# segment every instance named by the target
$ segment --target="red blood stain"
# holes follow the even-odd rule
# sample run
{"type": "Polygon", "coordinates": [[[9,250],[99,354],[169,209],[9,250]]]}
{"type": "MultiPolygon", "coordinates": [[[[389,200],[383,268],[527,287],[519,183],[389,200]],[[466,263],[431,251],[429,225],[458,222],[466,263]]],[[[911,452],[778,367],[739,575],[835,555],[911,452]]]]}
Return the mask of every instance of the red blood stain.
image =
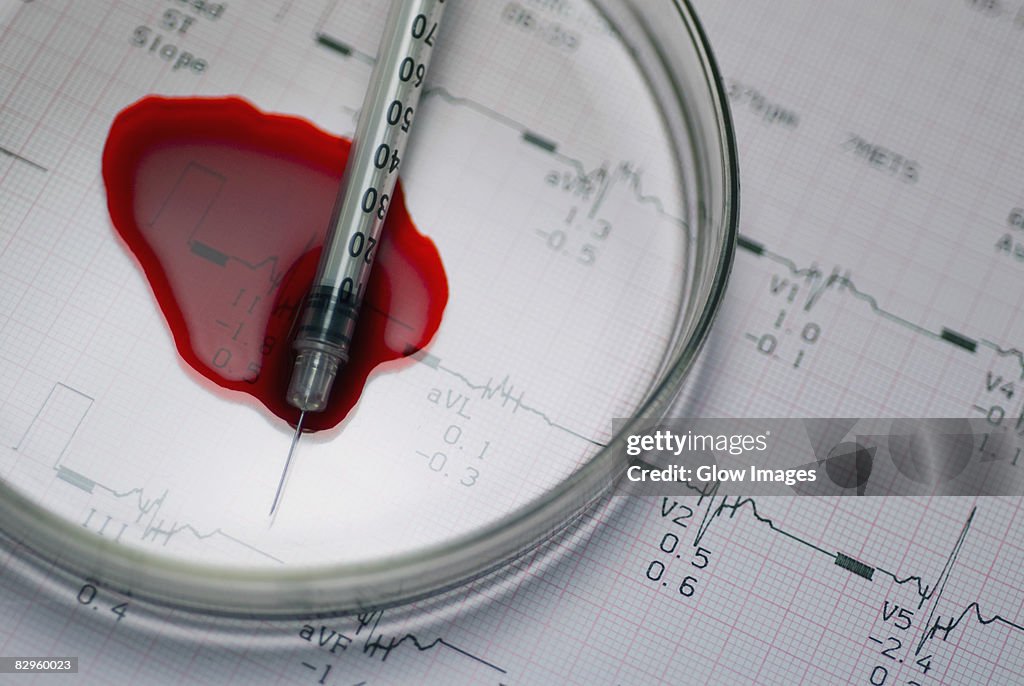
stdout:
{"type": "MultiPolygon", "coordinates": [[[[327,134],[300,118],[264,113],[239,98],[178,99],[148,97],[126,108],[113,122],[103,155],[103,173],[112,223],[144,271],[182,359],[199,374],[223,388],[253,396],[275,415],[294,425],[299,413],[283,399],[293,363],[290,331],[302,299],[310,287],[350,146],[348,141],[327,134]]],[[[372,370],[384,362],[402,359],[427,345],[439,327],[448,296],[447,280],[436,246],[417,231],[407,211],[399,183],[390,207],[351,351],[351,360],[339,373],[327,411],[307,416],[304,426],[314,431],[338,425],[356,404],[372,370]]]]}

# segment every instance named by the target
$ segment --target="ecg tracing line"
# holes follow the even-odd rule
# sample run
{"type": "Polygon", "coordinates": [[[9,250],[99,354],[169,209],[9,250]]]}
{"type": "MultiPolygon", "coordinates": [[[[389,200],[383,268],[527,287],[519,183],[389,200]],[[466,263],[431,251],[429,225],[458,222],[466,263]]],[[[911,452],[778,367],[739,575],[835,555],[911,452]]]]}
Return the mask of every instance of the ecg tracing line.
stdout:
{"type": "MultiPolygon", "coordinates": [[[[448,104],[470,110],[517,132],[524,142],[542,149],[575,168],[581,180],[589,180],[592,175],[597,174],[607,178],[607,169],[603,166],[588,172],[582,161],[560,152],[558,143],[551,138],[535,132],[523,123],[469,98],[456,95],[443,86],[431,85],[424,90],[422,97],[424,102],[435,96],[448,104]]],[[[688,230],[689,226],[685,220],[665,210],[663,199],[655,195],[643,193],[640,172],[632,170],[629,163],[624,162],[619,165],[617,172],[632,180],[638,203],[653,205],[658,213],[670,221],[688,230]]],[[[316,31],[315,36],[316,43],[346,57],[354,56],[372,65],[376,60],[374,56],[359,51],[340,40],[322,31],[316,31]]],[[[598,197],[590,211],[592,217],[600,207],[603,193],[599,193],[598,197]]]]}
{"type": "Polygon", "coordinates": [[[880,316],[912,330],[916,333],[937,340],[945,340],[974,353],[975,341],[949,328],[943,328],[942,332],[936,333],[909,320],[886,310],[880,305],[875,297],[860,290],[847,273],[840,274],[836,269],[826,277],[823,271],[815,266],[800,268],[793,260],[767,249],[764,245],[740,235],[737,246],[759,256],[763,256],[785,267],[793,277],[811,281],[810,293],[804,300],[804,311],[811,312],[825,294],[832,291],[847,291],[854,297],[867,303],[871,310],[880,316]]]}
{"type": "Polygon", "coordinates": [[[525,391],[520,391],[518,396],[514,395],[515,387],[507,374],[497,385],[493,384],[493,377],[484,383],[476,383],[461,373],[443,366],[436,356],[432,361],[428,362],[421,360],[438,370],[455,377],[461,381],[472,390],[480,392],[480,397],[485,400],[490,400],[499,397],[503,406],[511,402],[513,413],[521,410],[537,416],[550,426],[599,447],[604,447],[605,444],[584,434],[559,423],[544,412],[523,402],[525,391]]]}
{"type": "Polygon", "coordinates": [[[260,555],[283,565],[284,561],[223,531],[218,527],[206,532],[202,532],[190,523],[180,524],[176,522],[168,529],[163,529],[163,521],[158,525],[154,525],[157,514],[165,502],[169,493],[166,489],[161,496],[148,500],[144,499],[144,489],[140,487],[130,489],[126,491],[118,491],[96,482],[96,486],[108,492],[112,496],[118,499],[136,497],[139,514],[135,522],[140,523],[145,514],[151,514],[149,522],[145,526],[140,539],[151,538],[155,541],[158,536],[166,536],[165,544],[171,540],[177,533],[186,532],[191,534],[198,540],[204,540],[219,536],[238,544],[260,555]]]}
{"type": "Polygon", "coordinates": [[[379,624],[385,612],[380,610],[357,615],[358,624],[354,634],[358,637],[363,630],[369,628],[369,632],[362,645],[362,652],[371,657],[376,656],[377,652],[381,650],[381,662],[386,661],[392,651],[407,643],[420,652],[424,652],[439,647],[445,647],[457,653],[504,675],[508,673],[505,669],[440,637],[426,643],[413,633],[407,633],[399,637],[393,636],[385,641],[384,633],[379,631],[379,624]]]}
{"type": "Polygon", "coordinates": [[[318,45],[338,53],[347,57],[352,57],[372,67],[376,62],[376,57],[355,48],[334,38],[328,34],[318,31],[315,35],[315,39],[318,45]]]}
{"type": "Polygon", "coordinates": [[[919,609],[934,596],[928,616],[925,622],[925,629],[915,651],[915,655],[919,655],[929,638],[929,631],[933,624],[933,619],[937,610],[938,604],[969,531],[977,509],[975,506],[971,511],[949,556],[940,574],[935,587],[937,590],[932,594],[920,596],[919,609]]]}
{"type": "MultiPolygon", "coordinates": [[[[912,583],[916,584],[916,591],[920,598],[918,608],[919,609],[936,594],[936,586],[944,584],[941,580],[955,561],[961,547],[969,530],[977,508],[974,507],[965,523],[960,536],[940,575],[940,580],[934,587],[924,584],[923,578],[915,575],[899,578],[896,574],[881,567],[875,567],[876,571],[890,577],[898,585],[912,583]]],[[[941,589],[937,592],[941,595],[941,589]]]]}
{"type": "MultiPolygon", "coordinates": [[[[701,542],[707,534],[714,520],[728,513],[730,518],[735,517],[736,513],[745,507],[749,509],[752,517],[758,522],[766,526],[773,531],[793,540],[811,549],[835,559],[837,553],[829,551],[780,527],[770,518],[763,515],[758,511],[756,501],[749,497],[736,497],[733,503],[728,502],[728,496],[723,496],[721,501],[717,507],[713,504],[715,496],[710,493],[706,496],[702,494],[698,498],[697,508],[703,503],[705,497],[709,498],[709,504],[694,536],[693,547],[698,547],[701,542]]],[[[715,491],[719,484],[715,483],[715,491]]]]}
{"type": "MultiPolygon", "coordinates": [[[[795,277],[812,280],[811,295],[805,300],[804,309],[809,313],[827,292],[845,292],[867,304],[875,314],[927,338],[948,343],[974,354],[980,344],[1001,356],[1016,358],[1024,380],[1024,350],[1004,346],[984,338],[974,339],[946,326],[937,333],[889,310],[880,305],[876,297],[859,289],[850,276],[834,271],[827,276],[817,267],[800,267],[791,259],[768,249],[764,244],[741,234],[737,236],[737,247],[756,256],[762,256],[783,266],[795,277]]],[[[589,185],[598,178],[598,191],[589,211],[592,218],[597,211],[608,190],[621,180],[626,180],[637,202],[651,205],[660,216],[689,232],[691,228],[685,220],[666,210],[660,196],[643,192],[643,174],[627,162],[620,162],[611,174],[605,165],[588,171],[583,162],[560,151],[557,141],[530,131],[528,127],[471,99],[453,95],[444,87],[434,86],[424,92],[424,100],[434,95],[450,105],[464,107],[516,131],[524,142],[546,151],[558,159],[574,168],[580,181],[589,185]]]]}
{"type": "Polygon", "coordinates": [[[29,423],[17,444],[11,450],[41,466],[45,463],[51,464],[57,478],[91,495],[95,485],[92,481],[67,468],[62,464],[76,436],[82,427],[95,401],[93,397],[64,383],[57,382],[53,385],[29,423]]]}
{"type": "MultiPolygon", "coordinates": [[[[277,563],[284,565],[284,561],[250,544],[227,533],[218,527],[208,531],[202,531],[190,523],[175,523],[168,528],[164,528],[164,520],[155,525],[156,518],[169,493],[166,489],[159,497],[146,499],[144,488],[138,487],[123,491],[119,491],[92,480],[92,485],[107,492],[114,498],[125,499],[135,497],[138,514],[135,523],[141,523],[142,518],[149,513],[151,519],[144,527],[139,540],[150,539],[154,541],[160,536],[165,536],[165,544],[178,534],[183,532],[191,534],[196,540],[203,541],[216,537],[223,538],[277,563]]],[[[87,526],[88,518],[83,526],[87,526]]]]}
{"type": "Polygon", "coordinates": [[[827,292],[847,292],[855,298],[867,303],[872,312],[884,318],[927,338],[948,343],[970,353],[976,353],[978,347],[982,346],[992,350],[1000,357],[1014,357],[1021,369],[1021,378],[1024,379],[1024,350],[1012,347],[1006,347],[984,338],[972,338],[949,327],[943,327],[937,332],[926,328],[888,310],[880,305],[875,297],[859,289],[849,275],[832,272],[827,278],[818,267],[801,268],[792,260],[770,250],[760,243],[740,235],[737,246],[757,256],[762,256],[785,267],[793,277],[809,279],[812,284],[811,291],[804,304],[804,310],[810,312],[827,292]]]}
{"type": "MultiPolygon", "coordinates": [[[[981,626],[999,624],[1024,634],[1024,625],[998,614],[984,617],[978,601],[971,602],[954,618],[945,623],[941,616],[937,616],[939,601],[968,535],[977,510],[976,505],[970,512],[935,584],[930,586],[923,583],[922,577],[916,575],[900,578],[893,573],[881,567],[871,566],[838,552],[834,553],[790,532],[759,512],[755,498],[733,495],[733,502],[729,502],[730,496],[723,496],[719,504],[715,504],[720,481],[704,487],[684,482],[683,486],[698,495],[697,508],[707,499],[708,503],[694,537],[692,545],[696,549],[707,535],[713,523],[725,514],[732,518],[743,509],[747,509],[756,522],[808,548],[833,558],[835,564],[869,581],[875,571],[890,578],[898,585],[914,583],[919,597],[919,609],[929,601],[933,601],[920,639],[914,651],[914,655],[920,655],[927,643],[941,631],[944,639],[968,617],[973,614],[981,626]]],[[[667,498],[663,497],[661,507],[662,516],[669,516],[677,503],[668,508],[667,498]]]]}
{"type": "MultiPolygon", "coordinates": [[[[19,441],[12,449],[20,451],[51,403],[61,404],[54,396],[60,391],[68,392],[88,403],[74,421],[71,430],[61,446],[52,468],[60,480],[88,494],[93,494],[96,488],[101,489],[118,499],[137,497],[136,507],[139,513],[135,523],[139,523],[146,514],[152,515],[141,536],[141,540],[155,539],[163,535],[167,544],[177,533],[186,532],[191,534],[198,540],[204,540],[218,536],[224,538],[276,562],[283,564],[282,560],[217,528],[205,533],[189,523],[180,524],[176,522],[169,528],[164,528],[164,520],[155,525],[155,517],[167,498],[168,490],[157,498],[146,499],[143,488],[135,488],[124,491],[117,491],[63,464],[64,458],[85,420],[95,400],[92,396],[58,381],[52,387],[19,441]]],[[[120,538],[126,528],[126,523],[116,537],[120,538]]],[[[83,526],[87,526],[92,516],[91,512],[83,526]]]]}
{"type": "Polygon", "coordinates": [[[36,169],[45,173],[49,171],[47,168],[31,160],[4,147],[0,147],[0,154],[2,154],[12,158],[17,161],[24,163],[36,169]]]}
{"type": "Polygon", "coordinates": [[[95,400],[94,398],[72,387],[60,382],[55,382],[39,409],[33,417],[18,443],[11,448],[17,452],[23,445],[51,401],[55,393],[60,389],[64,389],[88,401],[88,405],[75,424],[70,434],[57,457],[54,468],[56,468],[74,437],[81,427],[88,412],[95,400]]]}
{"type": "MultiPolygon", "coordinates": [[[[248,261],[243,258],[221,252],[200,241],[190,240],[190,248],[196,256],[224,267],[229,262],[233,262],[253,272],[259,272],[269,267],[270,273],[268,277],[269,286],[268,295],[276,289],[284,275],[279,266],[280,260],[279,256],[269,256],[257,262],[248,261]]],[[[311,238],[301,250],[299,254],[305,254],[312,249],[315,241],[311,238]]]]}

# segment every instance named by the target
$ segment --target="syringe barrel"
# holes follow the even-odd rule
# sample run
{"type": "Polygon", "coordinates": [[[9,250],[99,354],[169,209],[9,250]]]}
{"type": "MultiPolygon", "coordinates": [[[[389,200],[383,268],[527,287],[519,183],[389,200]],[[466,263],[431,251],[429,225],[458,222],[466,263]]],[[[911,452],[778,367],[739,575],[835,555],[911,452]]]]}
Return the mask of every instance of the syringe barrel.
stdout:
{"type": "Polygon", "coordinates": [[[297,355],[287,396],[288,402],[302,411],[323,411],[338,367],[348,362],[350,346],[383,226],[398,177],[398,173],[420,97],[445,6],[445,0],[392,0],[391,6],[365,100],[362,107],[316,275],[296,327],[293,345],[297,355]]]}

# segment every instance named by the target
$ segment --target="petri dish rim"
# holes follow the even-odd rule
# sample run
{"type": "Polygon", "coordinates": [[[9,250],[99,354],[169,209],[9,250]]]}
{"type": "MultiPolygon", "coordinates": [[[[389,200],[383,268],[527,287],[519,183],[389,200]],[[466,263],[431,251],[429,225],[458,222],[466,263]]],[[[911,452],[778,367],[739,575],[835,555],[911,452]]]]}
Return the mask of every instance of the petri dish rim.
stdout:
{"type": "Polygon", "coordinates": [[[673,137],[677,159],[686,159],[687,145],[699,166],[695,171],[697,210],[695,265],[698,289],[683,300],[700,308],[681,328],[668,360],[644,402],[607,445],[558,486],[492,525],[441,544],[368,563],[306,567],[273,571],[186,563],[124,546],[87,532],[42,508],[0,480],[0,532],[8,546],[25,547],[41,564],[50,564],[141,599],[215,615],[281,617],[350,612],[399,604],[438,594],[489,573],[553,538],[603,497],[625,469],[623,439],[637,423],[666,411],[692,366],[719,309],[732,264],[739,219],[739,177],[735,136],[720,73],[704,32],[687,0],[673,0],[656,6],[641,0],[591,0],[630,50],[662,110],[663,121],[673,137]],[[700,74],[697,84],[680,81],[691,74],[679,55],[683,45],[700,74]],[[685,128],[682,141],[673,126],[685,128]]]}

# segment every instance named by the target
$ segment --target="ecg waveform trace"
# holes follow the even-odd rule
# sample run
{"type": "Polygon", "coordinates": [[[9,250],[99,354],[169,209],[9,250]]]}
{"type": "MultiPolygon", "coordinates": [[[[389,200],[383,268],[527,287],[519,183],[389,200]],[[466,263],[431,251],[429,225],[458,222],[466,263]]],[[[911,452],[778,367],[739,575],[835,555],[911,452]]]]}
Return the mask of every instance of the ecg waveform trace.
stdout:
{"type": "MultiPolygon", "coordinates": [[[[927,619],[913,645],[914,655],[920,655],[933,639],[944,639],[958,629],[962,631],[970,624],[993,628],[1002,628],[1019,636],[1024,628],[1006,609],[992,610],[990,600],[957,601],[955,610],[946,613],[939,605],[944,599],[948,602],[956,585],[949,580],[966,573],[963,563],[973,531],[983,530],[987,510],[984,503],[971,510],[955,538],[951,537],[949,554],[941,568],[925,573],[901,576],[883,566],[871,565],[824,544],[818,545],[791,532],[781,518],[766,515],[772,505],[749,498],[719,496],[712,490],[699,493],[697,508],[706,507],[694,533],[693,546],[713,540],[716,524],[745,515],[753,526],[801,544],[796,550],[809,549],[828,557],[831,562],[857,577],[851,583],[872,582],[884,577],[898,587],[912,589],[917,594],[918,608],[928,607],[927,619]]],[[[974,354],[983,349],[994,351],[999,357],[1013,358],[1024,379],[1024,353],[1018,346],[994,341],[991,336],[969,336],[952,327],[924,327],[907,317],[888,309],[849,272],[801,266],[795,261],[766,247],[772,244],[772,226],[763,229],[766,241],[762,243],[745,234],[738,237],[738,250],[748,257],[761,257],[809,285],[802,306],[804,312],[815,311],[829,301],[831,295],[848,296],[867,305],[873,314],[926,339],[954,346],[962,353],[974,354]]],[[[433,97],[450,105],[466,108],[500,123],[514,131],[525,145],[572,168],[580,185],[591,188],[590,216],[597,212],[603,193],[615,185],[621,184],[631,189],[636,199],[654,208],[667,220],[677,222],[683,230],[689,230],[682,221],[665,211],[660,198],[643,190],[643,172],[630,163],[602,164],[593,169],[565,153],[561,144],[553,137],[534,131],[467,98],[454,95],[443,87],[433,86],[425,95],[425,100],[433,97]]],[[[416,355],[420,362],[463,383],[482,399],[533,415],[550,426],[596,445],[602,443],[559,420],[555,408],[547,408],[514,382],[514,376],[498,372],[483,382],[449,367],[431,354],[424,351],[416,355]]],[[[517,673],[524,665],[487,661],[441,638],[423,638],[425,632],[388,635],[373,630],[382,620],[378,613],[359,616],[359,632],[370,631],[362,645],[363,654],[385,661],[399,649],[418,652],[441,649],[464,655],[501,675],[517,673]]],[[[133,503],[138,511],[138,522],[149,514],[152,535],[172,537],[180,532],[193,535],[202,540],[225,534],[219,530],[202,532],[187,524],[155,525],[153,518],[170,495],[166,489],[154,497],[140,488],[114,490],[69,470],[58,459],[58,477],[80,489],[133,503]]],[[[370,65],[374,56],[343,43],[325,31],[322,19],[313,29],[314,43],[325,50],[370,65]]],[[[299,21],[302,4],[288,0],[269,9],[275,22],[299,21]]],[[[47,168],[3,147],[0,154],[10,160],[10,165],[26,167],[33,176],[46,178],[47,168]]],[[[623,596],[621,605],[616,605],[617,596],[606,599],[614,612],[624,612],[636,598],[623,596]]],[[[770,94],[770,84],[757,81],[757,68],[750,68],[751,74],[737,74],[770,94]]],[[[734,11],[737,16],[756,16],[751,9],[731,10],[708,6],[707,15],[734,11]]],[[[813,117],[803,112],[801,135],[814,124],[813,117]]],[[[251,263],[238,259],[239,263],[251,269],[266,268],[268,262],[251,263]]],[[[719,52],[727,65],[731,47],[727,40],[719,52]]],[[[983,654],[1011,649],[1004,643],[1003,648],[983,646],[983,654]]],[[[607,679],[627,683],[631,680],[608,671],[607,679]]],[[[744,23],[738,19],[723,26],[743,28],[744,23]]],[[[708,21],[709,28],[728,37],[728,33],[708,21]]],[[[785,72],[794,79],[802,74],[795,68],[785,72]]],[[[563,3],[520,3],[555,7],[563,3]]],[[[498,619],[490,618],[484,624],[498,635],[491,622],[498,619]]],[[[550,636],[541,633],[538,644],[551,640],[550,636]]],[[[786,9],[773,6],[772,11],[784,16],[786,9]]],[[[763,62],[770,65],[775,56],[766,55],[763,62]]],[[[559,628],[555,618],[547,616],[551,626],[559,628]]],[[[589,582],[580,568],[580,583],[589,582]]],[[[329,3],[325,15],[333,10],[336,3],[329,3]]],[[[952,8],[962,7],[963,3],[949,3],[952,8]]],[[[933,11],[954,11],[944,6],[933,11]]],[[[277,269],[276,262],[270,264],[272,273],[277,269]]],[[[356,677],[338,683],[356,682],[356,677]]],[[[758,49],[751,40],[751,51],[758,49]]],[[[373,683],[372,678],[358,683],[373,683]]],[[[330,678],[337,679],[338,669],[330,678]]],[[[302,674],[310,683],[309,674],[302,674]]]]}
{"type": "MultiPolygon", "coordinates": [[[[947,327],[938,332],[930,330],[884,308],[873,295],[860,289],[849,273],[835,270],[827,274],[817,266],[801,267],[792,260],[769,249],[762,243],[741,234],[737,236],[737,246],[746,252],[767,258],[786,268],[793,277],[807,280],[812,285],[802,307],[809,313],[830,292],[847,293],[866,303],[875,314],[926,337],[946,342],[972,353],[981,345],[991,349],[1001,356],[1014,358],[1020,367],[1021,379],[1024,379],[1024,350],[1000,344],[985,338],[974,339],[947,327]]],[[[462,106],[515,130],[527,143],[538,140],[547,141],[546,145],[533,144],[575,169],[579,183],[598,188],[589,211],[591,217],[595,215],[605,194],[616,184],[625,182],[634,195],[637,202],[653,206],[658,214],[689,232],[691,229],[683,219],[665,210],[664,201],[657,195],[643,191],[643,173],[626,160],[611,167],[605,164],[588,170],[584,162],[562,152],[556,142],[549,138],[532,132],[525,126],[468,98],[454,95],[442,86],[433,86],[424,93],[424,99],[434,96],[454,106],[462,106]]]]}
{"type": "MultiPolygon", "coordinates": [[[[935,583],[926,585],[921,575],[902,577],[880,566],[870,567],[857,559],[856,562],[890,578],[897,585],[913,584],[919,597],[918,610],[931,601],[930,610],[923,630],[914,650],[914,655],[920,655],[929,641],[934,640],[941,631],[943,640],[966,619],[972,615],[981,626],[997,624],[1018,632],[1024,637],[1024,625],[999,614],[984,616],[978,601],[971,602],[958,614],[954,613],[946,622],[938,612],[938,605],[977,513],[977,506],[973,506],[949,555],[935,583]]],[[[723,496],[718,501],[717,491],[720,484],[714,483],[705,489],[689,484],[684,485],[698,494],[696,509],[707,503],[701,519],[692,539],[692,547],[698,548],[711,529],[714,522],[727,514],[730,519],[746,509],[755,522],[808,548],[834,559],[839,566],[850,569],[847,565],[839,563],[844,559],[853,560],[841,553],[829,551],[800,536],[793,534],[759,511],[755,499],[742,496],[723,496]]],[[[662,517],[668,516],[678,504],[674,502],[669,506],[667,497],[663,497],[660,505],[662,517]]],[[[870,576],[852,568],[853,573],[870,580],[870,576]]]]}

